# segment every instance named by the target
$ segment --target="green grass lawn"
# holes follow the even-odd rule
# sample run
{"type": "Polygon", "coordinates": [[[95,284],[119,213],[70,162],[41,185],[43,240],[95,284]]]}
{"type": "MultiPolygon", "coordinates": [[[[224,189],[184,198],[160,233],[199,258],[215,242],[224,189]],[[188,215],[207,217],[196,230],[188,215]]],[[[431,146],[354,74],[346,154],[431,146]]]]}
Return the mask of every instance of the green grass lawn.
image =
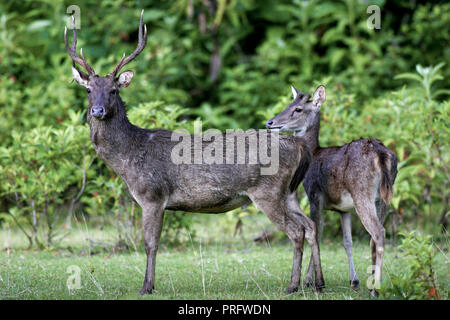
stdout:
{"type": "MultiPolygon", "coordinates": [[[[370,265],[369,245],[357,242],[354,246],[354,260],[361,283],[361,289],[357,292],[350,290],[348,283],[348,266],[345,252],[340,244],[323,242],[321,256],[326,288],[321,294],[315,294],[309,287],[287,296],[284,291],[289,283],[292,259],[292,249],[290,244],[257,245],[250,241],[240,241],[236,243],[208,243],[194,242],[178,249],[163,249],[158,253],[156,275],[156,289],[153,295],[142,297],[137,294],[143,282],[145,263],[145,254],[138,252],[122,254],[73,254],[65,250],[46,251],[42,252],[22,249],[3,250],[0,254],[0,299],[369,299],[368,290],[364,287],[369,274],[365,272],[370,265]],[[69,291],[66,285],[68,279],[70,266],[76,266],[80,269],[81,289],[69,291]]],[[[444,251],[436,256],[435,270],[442,297],[447,299],[449,286],[448,267],[448,260],[444,251]]],[[[396,250],[387,246],[384,267],[384,276],[387,282],[393,270],[401,270],[402,266],[396,257],[396,250]]],[[[309,248],[307,248],[303,260],[303,278],[309,259],[309,248]]]]}

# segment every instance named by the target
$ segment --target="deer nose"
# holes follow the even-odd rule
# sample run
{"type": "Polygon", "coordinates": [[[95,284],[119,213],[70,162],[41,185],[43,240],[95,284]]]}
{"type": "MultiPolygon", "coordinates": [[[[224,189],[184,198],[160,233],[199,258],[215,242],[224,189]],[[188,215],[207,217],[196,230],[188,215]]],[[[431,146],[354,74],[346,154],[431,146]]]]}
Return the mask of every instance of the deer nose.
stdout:
{"type": "Polygon", "coordinates": [[[268,120],[266,123],[266,127],[270,128],[268,127],[272,126],[273,122],[272,120],[268,120]]]}
{"type": "Polygon", "coordinates": [[[91,108],[91,115],[96,118],[102,118],[104,116],[105,112],[105,108],[101,106],[95,106],[91,108]]]}

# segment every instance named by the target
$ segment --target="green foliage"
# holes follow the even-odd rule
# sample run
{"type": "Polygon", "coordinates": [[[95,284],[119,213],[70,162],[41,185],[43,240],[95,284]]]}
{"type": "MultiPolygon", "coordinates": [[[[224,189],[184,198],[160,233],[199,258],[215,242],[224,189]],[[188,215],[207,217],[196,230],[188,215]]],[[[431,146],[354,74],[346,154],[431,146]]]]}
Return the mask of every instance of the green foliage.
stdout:
{"type": "MultiPolygon", "coordinates": [[[[145,0],[135,3],[127,0],[94,2],[88,0],[77,3],[81,10],[78,42],[89,62],[100,75],[108,73],[124,52],[129,53],[135,48],[139,12],[143,8],[149,36],[146,50],[128,67],[136,73],[131,86],[120,93],[128,105],[130,121],[144,127],[171,129],[182,127],[192,131],[194,119],[202,119],[205,128],[261,128],[266,120],[284,108],[290,101],[288,85],[292,83],[302,91],[314,90],[320,78],[327,88],[327,102],[323,109],[321,143],[325,146],[344,144],[361,136],[378,138],[398,154],[400,171],[395,187],[393,206],[408,226],[436,233],[440,214],[448,212],[448,120],[449,108],[448,93],[450,69],[439,61],[450,61],[449,41],[450,3],[426,4],[404,1],[396,3],[381,0],[372,2],[381,7],[382,23],[380,31],[367,29],[367,2],[352,0],[328,1],[182,0],[163,1],[145,0]],[[436,67],[417,67],[418,74],[407,74],[417,65],[436,67]]],[[[63,34],[69,2],[13,0],[0,3],[0,145],[1,149],[0,192],[0,223],[19,223],[30,237],[44,245],[53,238],[46,221],[70,222],[71,215],[91,219],[112,217],[128,226],[131,220],[131,201],[124,185],[96,156],[90,144],[88,129],[84,123],[87,101],[85,92],[72,81],[71,61],[64,49],[63,34]],[[33,228],[44,228],[39,237],[33,228]]],[[[338,215],[331,214],[324,220],[331,235],[339,233],[338,215]]],[[[188,226],[190,219],[177,212],[175,218],[181,226],[188,226]]],[[[306,209],[308,204],[304,196],[300,204],[306,209]]]]}
{"type": "Polygon", "coordinates": [[[196,236],[195,230],[192,226],[192,214],[188,213],[181,212],[175,211],[169,211],[165,213],[164,222],[165,227],[162,232],[161,239],[163,244],[173,246],[191,242],[196,236]]]}
{"type": "Polygon", "coordinates": [[[192,130],[193,126],[185,120],[177,120],[183,115],[187,113],[187,110],[175,105],[167,105],[166,107],[162,101],[156,101],[152,102],[139,104],[137,107],[131,109],[128,113],[128,117],[131,122],[139,127],[148,128],[159,128],[169,130],[174,130],[179,128],[183,128],[188,130],[192,130]]]}
{"type": "Polygon", "coordinates": [[[413,231],[407,234],[401,233],[404,238],[399,246],[401,257],[404,260],[405,266],[401,271],[390,275],[391,285],[385,284],[380,291],[383,297],[393,299],[440,299],[439,293],[436,284],[436,278],[434,270],[434,258],[436,254],[433,245],[432,236],[424,236],[415,231],[413,231]]]}
{"type": "MultiPolygon", "coordinates": [[[[8,221],[14,221],[26,235],[31,245],[35,242],[38,246],[50,246],[56,234],[54,229],[64,212],[68,209],[67,205],[71,204],[69,211],[73,209],[74,202],[78,200],[78,193],[82,194],[87,175],[92,175],[91,165],[94,155],[92,148],[88,142],[88,127],[77,123],[67,123],[64,127],[57,129],[48,126],[38,127],[26,132],[12,131],[12,146],[0,148],[0,174],[2,178],[1,192],[15,204],[1,215],[8,221]]],[[[71,120],[76,119],[80,116],[71,111],[71,120]]]]}
{"type": "MultiPolygon", "coordinates": [[[[213,110],[217,116],[209,121],[220,129],[241,127],[246,128],[257,126],[260,119],[255,114],[273,104],[291,82],[303,86],[331,74],[336,82],[355,94],[357,101],[378,95],[399,85],[393,75],[412,70],[416,64],[429,65],[450,59],[450,52],[444,44],[450,41],[448,28],[450,4],[390,4],[382,0],[371,3],[381,6],[382,25],[380,30],[367,29],[367,3],[354,0],[328,1],[308,0],[256,1],[250,0],[217,1],[143,1],[135,5],[126,0],[94,2],[81,0],[78,4],[81,10],[79,37],[79,45],[97,72],[107,74],[123,53],[134,49],[138,14],[144,8],[144,19],[150,33],[145,52],[129,66],[137,72],[132,86],[127,88],[126,101],[133,106],[151,99],[191,107],[193,114],[208,118],[213,110]]],[[[6,76],[2,83],[9,95],[2,95],[6,105],[14,105],[19,101],[25,101],[25,112],[35,112],[27,117],[28,121],[42,121],[35,125],[56,124],[56,117],[62,118],[71,105],[78,106],[85,103],[84,96],[76,94],[66,83],[70,80],[70,62],[64,50],[62,38],[68,3],[44,1],[38,2],[8,1],[0,6],[0,39],[1,73],[6,76]],[[45,111],[45,120],[31,115],[45,111]],[[11,78],[15,84],[5,85],[6,78],[11,78]],[[23,86],[30,89],[25,94],[23,86]]],[[[16,108],[4,114],[20,123],[16,108]]],[[[448,67],[443,76],[448,79],[448,67]]]]}
{"type": "Polygon", "coordinates": [[[412,80],[419,83],[423,88],[425,95],[428,100],[431,100],[442,94],[450,95],[450,90],[436,90],[435,92],[431,92],[433,83],[439,80],[443,80],[445,78],[438,72],[446,63],[441,63],[437,65],[438,66],[425,68],[418,64],[416,67],[417,72],[419,75],[411,73],[405,73],[397,75],[394,79],[407,79],[412,80]]]}

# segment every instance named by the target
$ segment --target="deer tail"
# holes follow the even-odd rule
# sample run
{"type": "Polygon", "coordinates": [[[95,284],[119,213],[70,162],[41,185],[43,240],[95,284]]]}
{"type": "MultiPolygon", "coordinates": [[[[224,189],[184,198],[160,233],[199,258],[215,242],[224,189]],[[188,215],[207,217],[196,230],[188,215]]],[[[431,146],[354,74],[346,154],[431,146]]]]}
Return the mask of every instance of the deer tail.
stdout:
{"type": "Polygon", "coordinates": [[[387,206],[391,202],[393,193],[393,187],[397,173],[397,158],[395,154],[388,149],[382,144],[375,144],[377,153],[380,163],[382,174],[380,188],[380,194],[383,201],[387,206]]]}

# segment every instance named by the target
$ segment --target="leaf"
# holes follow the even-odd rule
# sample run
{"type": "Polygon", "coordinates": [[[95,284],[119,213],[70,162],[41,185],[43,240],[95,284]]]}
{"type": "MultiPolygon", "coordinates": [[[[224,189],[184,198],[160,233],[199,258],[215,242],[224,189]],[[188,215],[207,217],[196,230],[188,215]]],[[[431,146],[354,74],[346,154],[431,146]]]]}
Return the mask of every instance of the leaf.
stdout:
{"type": "Polygon", "coordinates": [[[28,31],[33,31],[44,28],[48,26],[52,25],[52,21],[50,20],[37,20],[30,24],[27,28],[28,31]]]}
{"type": "Polygon", "coordinates": [[[422,82],[422,78],[419,75],[410,73],[404,73],[397,75],[393,78],[397,80],[400,79],[407,79],[416,81],[421,82],[422,82]]]}
{"type": "Polygon", "coordinates": [[[437,90],[432,93],[432,97],[435,98],[441,95],[450,95],[450,90],[446,89],[440,89],[438,90],[437,90]]]}

